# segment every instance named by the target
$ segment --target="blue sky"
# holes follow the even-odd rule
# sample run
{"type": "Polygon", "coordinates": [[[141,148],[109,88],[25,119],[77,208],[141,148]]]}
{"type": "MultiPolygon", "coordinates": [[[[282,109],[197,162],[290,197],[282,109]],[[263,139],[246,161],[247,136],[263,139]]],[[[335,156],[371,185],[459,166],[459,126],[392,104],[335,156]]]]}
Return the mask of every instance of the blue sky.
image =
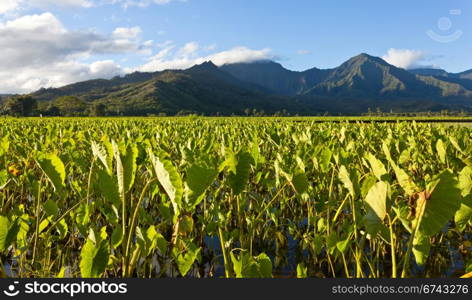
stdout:
{"type": "Polygon", "coordinates": [[[11,69],[17,68],[19,75],[0,85],[0,93],[5,92],[34,90],[40,86],[55,86],[95,77],[105,77],[135,71],[153,71],[168,68],[184,68],[207,59],[213,59],[218,64],[267,58],[275,59],[291,70],[304,70],[315,66],[322,68],[334,67],[351,57],[363,52],[382,57],[391,63],[404,68],[427,66],[440,67],[452,72],[457,72],[472,69],[472,0],[443,1],[409,0],[386,1],[362,0],[295,0],[125,0],[3,0],[0,4],[0,47],[11,47],[3,59],[11,69]],[[16,49],[28,45],[34,45],[22,55],[17,52],[26,50],[16,49]],[[17,58],[21,66],[13,64],[17,58]],[[30,57],[38,57],[36,62],[30,57]]]}

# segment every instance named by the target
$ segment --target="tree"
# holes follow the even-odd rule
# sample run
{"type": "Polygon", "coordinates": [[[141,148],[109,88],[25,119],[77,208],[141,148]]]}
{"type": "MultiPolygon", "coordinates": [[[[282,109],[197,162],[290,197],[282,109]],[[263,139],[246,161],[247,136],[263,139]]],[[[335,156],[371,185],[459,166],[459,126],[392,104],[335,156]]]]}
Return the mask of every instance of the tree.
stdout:
{"type": "Polygon", "coordinates": [[[3,105],[3,109],[7,114],[15,116],[27,116],[31,114],[37,107],[37,102],[32,96],[28,95],[22,96],[17,96],[9,98],[5,101],[3,105]]]}
{"type": "Polygon", "coordinates": [[[21,101],[16,97],[11,97],[13,98],[9,98],[4,102],[3,107],[3,111],[7,114],[13,116],[18,116],[16,117],[23,115],[23,106],[21,101]]]}
{"type": "Polygon", "coordinates": [[[105,116],[106,112],[106,105],[101,103],[95,103],[92,105],[91,112],[91,116],[97,116],[95,117],[105,116]]]}
{"type": "Polygon", "coordinates": [[[33,97],[29,95],[24,95],[26,96],[20,96],[18,97],[22,103],[23,109],[23,116],[28,116],[32,114],[35,109],[36,111],[37,107],[37,101],[33,97]]]}
{"type": "Polygon", "coordinates": [[[70,96],[64,96],[58,98],[54,101],[54,105],[58,108],[63,116],[78,116],[85,115],[85,112],[87,108],[87,103],[84,101],[76,97],[70,96]]]}

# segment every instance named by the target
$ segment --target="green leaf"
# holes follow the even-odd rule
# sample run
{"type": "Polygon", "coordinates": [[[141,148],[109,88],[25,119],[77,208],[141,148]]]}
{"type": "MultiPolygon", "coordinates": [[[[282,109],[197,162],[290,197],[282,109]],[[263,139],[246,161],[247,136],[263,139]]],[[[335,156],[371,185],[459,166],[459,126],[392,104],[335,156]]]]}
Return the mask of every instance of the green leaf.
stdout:
{"type": "Polygon", "coordinates": [[[66,219],[63,219],[56,224],[56,229],[59,234],[60,239],[62,239],[66,238],[68,231],[68,226],[65,220],[66,219]]]}
{"type": "Polygon", "coordinates": [[[449,171],[447,170],[440,173],[428,187],[428,193],[422,193],[417,201],[417,222],[419,222],[419,231],[423,234],[429,236],[436,234],[453,218],[456,212],[460,208],[461,202],[461,191],[456,177],[449,171]]]}
{"type": "Polygon", "coordinates": [[[444,164],[446,163],[446,147],[442,139],[438,139],[437,143],[436,144],[436,149],[441,162],[444,164]]]}
{"type": "Polygon", "coordinates": [[[187,174],[185,184],[185,194],[186,200],[192,210],[194,208],[202,201],[205,192],[215,180],[218,174],[217,170],[209,168],[203,166],[198,164],[194,164],[187,170],[187,174]]]}
{"type": "Polygon", "coordinates": [[[340,241],[336,243],[336,247],[338,250],[339,251],[344,254],[348,249],[351,241],[350,237],[349,236],[346,240],[340,241]]]}
{"type": "Polygon", "coordinates": [[[108,202],[112,204],[118,209],[121,205],[119,190],[117,178],[111,175],[104,170],[98,169],[96,173],[98,176],[98,181],[97,185],[100,193],[108,202]]]}
{"type": "Polygon", "coordinates": [[[472,219],[472,207],[469,205],[463,204],[462,203],[460,208],[456,213],[454,217],[455,224],[459,231],[464,231],[469,223],[472,219]]]}
{"type": "Polygon", "coordinates": [[[409,197],[410,196],[417,192],[419,189],[410,176],[402,169],[392,162],[393,168],[398,181],[400,185],[406,193],[409,197]]]}
{"type": "Polygon", "coordinates": [[[295,188],[296,192],[300,195],[305,195],[308,190],[309,186],[309,182],[307,177],[305,173],[303,173],[299,172],[294,175],[292,179],[292,182],[295,188]]]}
{"type": "Polygon", "coordinates": [[[123,163],[121,157],[119,146],[117,145],[115,141],[112,141],[112,145],[113,147],[116,164],[116,171],[118,188],[120,199],[125,199],[126,188],[125,183],[125,175],[123,163]]]}
{"type": "Polygon", "coordinates": [[[12,243],[16,241],[17,236],[20,229],[20,222],[19,222],[21,218],[17,218],[13,223],[10,222],[7,217],[3,216],[0,216],[0,252],[1,252],[7,249],[12,243]]]}
{"type": "Polygon", "coordinates": [[[146,232],[146,239],[148,244],[147,247],[147,256],[150,255],[153,250],[157,247],[157,248],[163,256],[164,256],[167,250],[167,242],[161,234],[157,232],[155,226],[149,226],[149,227],[146,232]]]}
{"type": "Polygon", "coordinates": [[[92,141],[92,149],[93,155],[98,158],[99,158],[108,174],[111,175],[112,173],[112,167],[111,163],[109,163],[108,153],[106,149],[103,146],[92,141]]]}
{"type": "Polygon", "coordinates": [[[306,265],[302,262],[302,263],[297,264],[297,278],[306,278],[308,277],[308,273],[306,265]]]}
{"type": "Polygon", "coordinates": [[[262,278],[272,278],[272,263],[269,257],[264,253],[262,253],[257,256],[255,260],[258,265],[259,277],[262,278]]]}
{"type": "Polygon", "coordinates": [[[181,177],[174,165],[168,160],[160,158],[156,156],[149,150],[151,160],[153,164],[156,175],[161,185],[170,199],[174,209],[175,214],[179,216],[182,205],[183,186],[181,177]]]}
{"type": "Polygon", "coordinates": [[[384,176],[387,175],[387,172],[385,167],[383,163],[379,160],[371,153],[370,152],[367,156],[367,160],[368,160],[374,175],[376,176],[378,180],[382,181],[384,176]]]}
{"type": "Polygon", "coordinates": [[[192,243],[190,243],[188,248],[185,254],[183,253],[176,255],[176,261],[179,271],[182,276],[185,276],[190,270],[197,258],[200,254],[201,250],[201,248],[196,246],[192,243]]]}
{"type": "Polygon", "coordinates": [[[236,155],[237,163],[235,168],[230,168],[230,173],[229,171],[228,178],[229,184],[233,191],[234,195],[239,195],[245,189],[247,184],[249,180],[250,167],[253,161],[252,157],[249,152],[241,151],[236,155]]]}
{"type": "Polygon", "coordinates": [[[97,241],[93,232],[92,230],[86,242],[81,251],[81,257],[80,266],[81,274],[83,278],[96,278],[100,276],[105,270],[108,263],[110,252],[109,246],[106,240],[102,241],[97,241]]]}
{"type": "Polygon", "coordinates": [[[367,213],[364,217],[364,222],[366,226],[367,232],[372,235],[376,235],[387,213],[386,208],[386,204],[388,192],[388,183],[381,181],[372,186],[367,195],[365,201],[368,207],[367,209],[367,213]]]}
{"type": "Polygon", "coordinates": [[[9,179],[7,170],[4,170],[0,171],[0,191],[4,189],[8,184],[9,183],[9,179]]]}
{"type": "Polygon", "coordinates": [[[387,214],[386,207],[386,203],[388,191],[388,184],[382,181],[375,184],[369,191],[365,199],[365,201],[379,219],[379,220],[383,221],[387,214]]]}
{"type": "Polygon", "coordinates": [[[350,177],[350,175],[345,166],[343,165],[342,165],[339,170],[339,178],[341,182],[342,182],[344,186],[349,192],[351,196],[351,197],[355,199],[356,195],[355,193],[355,189],[350,177]]]}
{"type": "Polygon", "coordinates": [[[112,233],[111,239],[111,243],[114,249],[119,249],[117,248],[121,245],[123,238],[123,230],[122,226],[116,226],[112,233]]]}
{"type": "Polygon", "coordinates": [[[46,154],[40,153],[37,159],[38,164],[53,185],[54,186],[54,190],[59,192],[63,189],[65,182],[66,174],[64,164],[58,156],[54,154],[46,154]]]}
{"type": "Polygon", "coordinates": [[[466,197],[470,195],[472,190],[472,168],[468,166],[466,166],[459,174],[459,188],[461,189],[461,193],[463,197],[466,197]]]}
{"type": "Polygon", "coordinates": [[[57,216],[59,213],[59,208],[55,202],[53,200],[49,199],[43,205],[45,211],[48,216],[57,216]]]}
{"type": "Polygon", "coordinates": [[[124,186],[125,192],[127,192],[133,187],[135,179],[136,174],[137,166],[136,160],[138,156],[138,150],[136,144],[132,144],[127,147],[126,154],[122,159],[123,166],[124,186]]]}
{"type": "Polygon", "coordinates": [[[415,257],[415,259],[418,265],[421,266],[425,265],[427,259],[429,255],[431,246],[430,237],[425,235],[420,234],[416,234],[413,241],[413,253],[415,257]]]}
{"type": "Polygon", "coordinates": [[[3,216],[0,216],[0,252],[4,251],[6,249],[10,246],[7,241],[8,231],[9,231],[10,223],[7,217],[3,216]]]}

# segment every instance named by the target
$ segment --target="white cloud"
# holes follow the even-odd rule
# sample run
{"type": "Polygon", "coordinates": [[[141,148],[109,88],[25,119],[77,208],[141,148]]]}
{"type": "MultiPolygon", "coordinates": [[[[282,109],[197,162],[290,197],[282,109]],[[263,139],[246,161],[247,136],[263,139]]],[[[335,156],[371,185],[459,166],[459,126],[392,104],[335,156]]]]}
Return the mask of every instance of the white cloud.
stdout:
{"type": "Polygon", "coordinates": [[[0,22],[0,47],[1,51],[0,60],[0,92],[4,93],[17,92],[30,92],[42,87],[56,87],[83,80],[94,78],[108,78],[123,72],[119,65],[110,60],[104,60],[86,63],[82,60],[98,55],[115,54],[134,54],[138,53],[151,54],[152,41],[141,42],[140,35],[142,30],[138,27],[126,28],[118,28],[110,35],[105,35],[92,31],[69,31],[52,13],[44,13],[39,15],[24,16],[7,22],[0,22]]]}
{"type": "Polygon", "coordinates": [[[91,0],[0,0],[0,14],[10,13],[15,11],[28,9],[35,8],[45,9],[53,6],[62,7],[81,7],[88,8],[94,6],[94,2],[91,0]]]}
{"type": "MultiPolygon", "coordinates": [[[[159,45],[159,52],[149,58],[149,61],[145,64],[136,68],[131,68],[125,71],[130,72],[134,71],[151,72],[160,71],[168,69],[185,69],[191,67],[196,64],[200,64],[206,61],[212,61],[215,65],[220,66],[226,64],[246,62],[248,63],[261,60],[274,59],[270,49],[266,49],[256,50],[245,47],[236,47],[226,51],[218,52],[203,56],[197,55],[200,48],[198,44],[194,42],[188,43],[177,50],[176,47],[172,42],[168,41],[159,45]]],[[[209,47],[203,47],[204,51],[209,47]]]]}
{"type": "Polygon", "coordinates": [[[297,54],[302,55],[307,55],[311,53],[311,51],[303,49],[300,50],[299,51],[298,49],[297,54]]]}
{"type": "Polygon", "coordinates": [[[19,6],[20,1],[18,0],[1,0],[0,3],[0,14],[3,14],[17,9],[19,6]]]}
{"type": "Polygon", "coordinates": [[[388,50],[387,54],[382,57],[388,63],[400,68],[409,69],[414,68],[419,66],[421,61],[425,60],[425,52],[417,50],[401,49],[395,49],[393,48],[388,50]]]}
{"type": "Polygon", "coordinates": [[[72,83],[97,78],[108,78],[137,70],[150,72],[168,69],[184,69],[211,60],[217,65],[221,65],[229,63],[248,62],[273,58],[270,49],[264,49],[256,50],[245,47],[237,47],[225,51],[217,52],[214,45],[202,46],[195,42],[190,42],[178,48],[171,40],[157,43],[151,40],[144,41],[141,39],[142,31],[140,27],[118,27],[107,35],[92,30],[82,31],[68,30],[58,18],[50,12],[32,15],[27,15],[6,21],[0,21],[0,67],[0,93],[24,93],[31,92],[43,87],[59,87],[72,83]],[[135,55],[147,55],[147,63],[134,68],[124,68],[107,56],[111,55],[121,62],[126,62],[119,56],[124,54],[135,55]],[[153,54],[153,48],[158,50],[153,54]]]}
{"type": "Polygon", "coordinates": [[[26,10],[35,8],[46,9],[53,7],[66,8],[64,7],[81,8],[88,8],[100,5],[114,5],[119,4],[125,8],[133,6],[142,7],[147,7],[152,4],[163,5],[173,2],[187,2],[187,0],[0,0],[0,15],[14,12],[22,10],[26,10]]]}
{"type": "Polygon", "coordinates": [[[153,4],[160,5],[164,5],[168,4],[172,2],[187,2],[187,0],[105,0],[101,2],[104,2],[108,4],[121,4],[122,7],[126,8],[135,6],[136,7],[140,7],[142,8],[147,7],[153,4]]]}
{"type": "Polygon", "coordinates": [[[120,27],[115,29],[112,34],[113,36],[114,37],[118,39],[135,39],[139,37],[142,32],[141,28],[137,26],[135,27],[128,28],[126,27],[120,27]]]}

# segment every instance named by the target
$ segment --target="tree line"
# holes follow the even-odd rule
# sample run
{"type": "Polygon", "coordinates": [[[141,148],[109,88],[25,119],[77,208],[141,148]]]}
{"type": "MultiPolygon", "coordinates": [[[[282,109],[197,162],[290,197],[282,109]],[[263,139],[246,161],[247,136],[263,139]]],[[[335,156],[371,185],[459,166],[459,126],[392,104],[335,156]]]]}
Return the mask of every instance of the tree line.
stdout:
{"type": "Polygon", "coordinates": [[[78,116],[106,116],[106,106],[101,103],[89,103],[76,97],[70,96],[59,97],[53,101],[37,101],[32,95],[19,95],[17,96],[12,96],[1,99],[0,113],[3,115],[8,115],[17,117],[40,116],[63,116],[67,117],[78,116]]]}

